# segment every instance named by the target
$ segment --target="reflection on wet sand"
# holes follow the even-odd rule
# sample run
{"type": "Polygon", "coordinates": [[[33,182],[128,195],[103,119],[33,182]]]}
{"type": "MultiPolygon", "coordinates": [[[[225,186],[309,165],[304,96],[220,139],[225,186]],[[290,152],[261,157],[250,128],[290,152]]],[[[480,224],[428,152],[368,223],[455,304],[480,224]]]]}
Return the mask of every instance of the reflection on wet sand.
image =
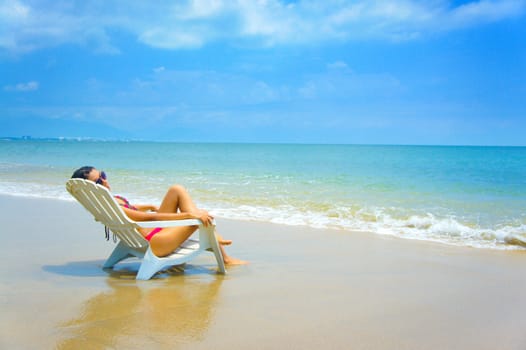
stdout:
{"type": "Polygon", "coordinates": [[[203,339],[207,329],[213,321],[213,313],[220,286],[223,280],[221,275],[203,275],[197,276],[180,276],[142,283],[131,280],[108,278],[107,282],[111,290],[94,296],[83,305],[78,317],[58,325],[59,339],[56,345],[56,349],[83,349],[136,348],[149,347],[173,349],[179,345],[189,344],[203,339]]]}

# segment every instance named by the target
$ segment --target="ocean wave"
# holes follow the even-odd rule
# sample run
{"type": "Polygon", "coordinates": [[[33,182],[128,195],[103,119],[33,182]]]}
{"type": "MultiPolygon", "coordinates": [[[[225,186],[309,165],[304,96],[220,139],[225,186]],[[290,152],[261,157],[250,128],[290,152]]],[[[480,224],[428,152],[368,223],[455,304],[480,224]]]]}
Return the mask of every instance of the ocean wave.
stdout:
{"type": "Polygon", "coordinates": [[[486,228],[464,223],[453,217],[438,217],[430,213],[423,215],[413,215],[403,218],[398,218],[386,213],[383,208],[367,209],[363,208],[355,211],[345,211],[354,214],[344,216],[331,213],[323,213],[310,211],[302,211],[290,206],[283,206],[274,208],[243,205],[235,208],[218,208],[213,210],[214,214],[220,217],[238,220],[250,220],[297,226],[306,226],[317,228],[367,232],[410,239],[430,241],[459,246],[469,246],[479,248],[504,249],[526,249],[526,227],[525,223],[513,224],[502,224],[494,228],[486,228]]]}
{"type": "MultiPolygon", "coordinates": [[[[206,202],[197,202],[201,206],[207,208],[214,208],[210,211],[217,217],[238,220],[267,222],[285,225],[306,226],[323,229],[333,229],[349,231],[359,231],[418,240],[438,242],[452,245],[496,249],[526,249],[526,225],[523,218],[508,222],[496,224],[492,227],[483,227],[476,223],[461,219],[452,215],[447,216],[429,212],[416,214],[402,208],[386,208],[371,206],[331,206],[326,204],[315,207],[300,207],[295,205],[274,203],[270,206],[260,205],[250,205],[239,203],[233,204],[229,201],[209,198],[206,202]]],[[[0,186],[0,194],[39,198],[45,198],[72,201],[72,197],[68,194],[63,185],[30,182],[22,184],[14,181],[1,181],[0,186]]],[[[136,202],[156,203],[160,200],[152,193],[129,193],[136,202]]]]}

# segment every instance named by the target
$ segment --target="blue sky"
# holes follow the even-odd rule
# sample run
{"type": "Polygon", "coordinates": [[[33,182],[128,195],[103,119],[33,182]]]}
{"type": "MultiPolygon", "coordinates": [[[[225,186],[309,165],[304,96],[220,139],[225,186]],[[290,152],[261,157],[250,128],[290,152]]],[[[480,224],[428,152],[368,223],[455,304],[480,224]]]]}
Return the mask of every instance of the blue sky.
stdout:
{"type": "Polygon", "coordinates": [[[257,0],[131,1],[46,1],[0,0],[0,136],[69,137],[89,137],[208,142],[278,142],[382,144],[526,145],[526,0],[479,1],[411,0],[377,1],[314,0],[302,1],[257,0]]]}

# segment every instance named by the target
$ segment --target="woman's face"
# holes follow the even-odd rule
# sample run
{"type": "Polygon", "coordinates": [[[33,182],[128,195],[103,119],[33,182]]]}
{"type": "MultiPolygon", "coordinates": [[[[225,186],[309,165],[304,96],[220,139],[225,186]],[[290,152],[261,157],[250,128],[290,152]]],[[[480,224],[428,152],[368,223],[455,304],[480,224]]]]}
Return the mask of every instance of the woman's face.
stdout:
{"type": "Polygon", "coordinates": [[[98,170],[98,169],[94,169],[89,173],[88,177],[88,181],[89,180],[102,185],[110,190],[110,186],[108,181],[104,172],[98,170]]]}

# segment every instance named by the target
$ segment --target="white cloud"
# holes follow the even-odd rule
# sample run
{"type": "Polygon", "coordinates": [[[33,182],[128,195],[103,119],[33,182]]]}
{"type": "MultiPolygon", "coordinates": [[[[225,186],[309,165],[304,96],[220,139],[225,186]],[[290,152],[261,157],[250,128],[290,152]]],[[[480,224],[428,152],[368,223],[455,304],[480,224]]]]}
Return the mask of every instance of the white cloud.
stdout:
{"type": "Polygon", "coordinates": [[[335,61],[337,62],[330,63],[326,66],[330,69],[339,69],[346,70],[348,69],[348,65],[345,62],[341,61],[335,61]]]}
{"type": "Polygon", "coordinates": [[[2,21],[14,21],[23,20],[27,18],[30,10],[29,7],[16,0],[11,1],[4,1],[0,2],[0,18],[2,18],[2,21]]]}
{"type": "Polygon", "coordinates": [[[140,100],[147,103],[159,105],[167,105],[179,104],[196,108],[227,106],[241,105],[245,106],[278,101],[284,98],[284,92],[280,88],[260,79],[256,79],[245,75],[232,73],[203,70],[173,70],[162,67],[154,69],[152,74],[136,80],[124,91],[117,97],[127,101],[140,100]]]}
{"type": "Polygon", "coordinates": [[[481,1],[473,2],[465,4],[456,8],[451,12],[450,21],[451,24],[459,26],[464,26],[479,22],[493,22],[501,20],[505,18],[514,17],[524,13],[525,5],[524,1],[514,1],[510,0],[506,1],[493,1],[483,0],[481,1]]]}
{"type": "Polygon", "coordinates": [[[168,49],[197,48],[202,46],[204,42],[203,40],[203,36],[198,33],[185,30],[181,30],[174,28],[158,27],[146,31],[139,35],[139,41],[151,46],[159,48],[168,49]]]}
{"type": "Polygon", "coordinates": [[[4,90],[7,91],[22,92],[37,91],[39,87],[39,83],[35,81],[31,81],[26,83],[21,83],[14,85],[12,85],[4,86],[4,90]]]}
{"type": "Polygon", "coordinates": [[[186,0],[175,3],[170,1],[158,3],[154,6],[148,3],[113,0],[102,2],[65,2],[26,0],[0,0],[0,48],[11,52],[22,53],[46,47],[72,43],[89,46],[102,53],[119,53],[112,43],[110,33],[115,30],[131,33],[141,42],[150,46],[167,49],[189,49],[198,48],[211,42],[224,40],[261,45],[307,45],[336,40],[375,39],[397,41],[418,38],[429,34],[484,24],[524,15],[526,8],[526,0],[485,0],[473,1],[457,6],[446,0],[421,1],[413,0],[373,1],[367,0],[304,0],[289,4],[278,0],[186,0]]]}
{"type": "Polygon", "coordinates": [[[176,7],[176,14],[179,18],[188,19],[199,19],[211,17],[216,15],[222,12],[226,7],[226,3],[221,0],[190,0],[189,3],[176,7]]]}

